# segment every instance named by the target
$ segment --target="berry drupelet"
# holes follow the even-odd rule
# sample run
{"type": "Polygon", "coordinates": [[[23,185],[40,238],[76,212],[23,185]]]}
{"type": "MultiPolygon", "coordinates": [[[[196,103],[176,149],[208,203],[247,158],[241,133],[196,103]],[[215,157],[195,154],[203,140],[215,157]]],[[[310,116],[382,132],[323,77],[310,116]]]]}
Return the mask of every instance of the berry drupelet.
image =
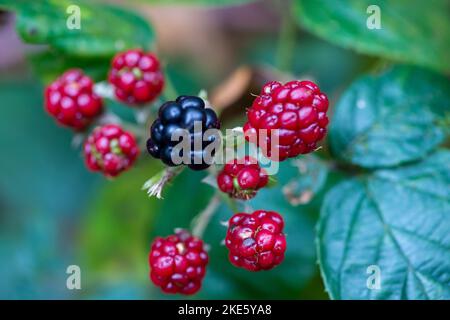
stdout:
{"type": "Polygon", "coordinates": [[[190,234],[185,230],[176,230],[176,233],[165,238],[158,237],[153,242],[149,256],[150,272],[150,278],[155,285],[161,288],[164,293],[179,293],[187,295],[191,295],[196,293],[201,288],[201,284],[206,272],[206,266],[208,262],[208,255],[204,248],[203,242],[190,234]]]}
{"type": "Polygon", "coordinates": [[[230,218],[225,242],[226,246],[229,250],[229,258],[231,263],[236,266],[244,268],[251,271],[267,270],[271,269],[283,261],[286,248],[286,241],[283,232],[284,222],[282,217],[278,213],[269,211],[258,210],[251,214],[241,213],[237,213],[230,218]]]}
{"type": "Polygon", "coordinates": [[[328,123],[327,112],[329,104],[327,96],[321,92],[318,86],[310,81],[292,81],[284,84],[274,81],[266,84],[259,95],[248,110],[247,115],[248,120],[244,127],[247,140],[257,143],[265,155],[273,160],[280,161],[303,154],[311,152],[315,150],[319,141],[325,136],[328,123]],[[262,129],[267,129],[267,136],[262,136],[262,129]],[[279,142],[272,142],[273,137],[274,134],[279,142]],[[258,141],[253,141],[256,137],[258,141]]]}
{"type": "Polygon", "coordinates": [[[268,176],[265,170],[260,167],[256,159],[247,156],[242,159],[235,159],[227,163],[217,177],[217,183],[220,190],[228,194],[232,197],[237,199],[248,200],[254,197],[259,189],[265,187],[268,182],[268,176]]]}
{"type": "Polygon", "coordinates": [[[113,58],[111,68],[109,75],[109,82],[113,85],[115,94],[118,99],[123,102],[132,105],[140,105],[148,103],[152,101],[162,92],[164,85],[164,77],[160,67],[160,64],[156,56],[152,53],[143,51],[139,49],[135,49],[119,53],[113,58]]]}
{"type": "Polygon", "coordinates": [[[115,177],[132,166],[139,154],[139,149],[135,137],[130,133],[123,130],[119,125],[110,124],[95,128],[91,135],[87,139],[84,146],[85,161],[88,168],[93,171],[101,171],[106,177],[115,177]]]}
{"type": "Polygon", "coordinates": [[[45,93],[45,103],[46,111],[55,118],[58,123],[62,125],[78,131],[84,130],[102,111],[103,104],[101,98],[94,93],[93,88],[93,81],[79,69],[70,69],[46,88],[45,93]]]}
{"type": "Polygon", "coordinates": [[[219,133],[220,123],[216,114],[213,109],[205,107],[205,103],[201,98],[193,96],[180,96],[174,101],[165,102],[159,109],[159,116],[153,123],[150,129],[150,137],[147,142],[147,148],[149,153],[155,158],[161,159],[163,163],[169,166],[176,166],[182,163],[194,170],[202,170],[208,168],[211,164],[211,158],[214,154],[214,150],[209,154],[208,146],[219,138],[219,133]],[[173,161],[177,156],[180,162],[173,161]],[[187,144],[183,142],[187,140],[187,144]]]}

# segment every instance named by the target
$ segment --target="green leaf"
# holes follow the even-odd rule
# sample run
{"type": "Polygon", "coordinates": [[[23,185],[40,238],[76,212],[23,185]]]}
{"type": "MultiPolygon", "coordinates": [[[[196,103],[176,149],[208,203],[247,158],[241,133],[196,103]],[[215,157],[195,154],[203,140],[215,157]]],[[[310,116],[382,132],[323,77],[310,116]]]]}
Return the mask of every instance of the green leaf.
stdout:
{"type": "Polygon", "coordinates": [[[431,2],[420,0],[402,1],[374,0],[346,0],[342,1],[328,0],[294,0],[294,13],[299,23],[315,34],[329,41],[347,48],[351,48],[363,53],[371,54],[398,61],[407,62],[427,67],[447,73],[450,69],[450,60],[447,55],[450,50],[450,13],[448,1],[444,0],[435,0],[431,2]],[[381,29],[368,29],[366,23],[371,14],[366,12],[369,5],[378,5],[381,13],[381,29]]]}
{"type": "Polygon", "coordinates": [[[322,207],[317,236],[317,246],[320,265],[326,288],[333,299],[450,299],[450,151],[440,151],[422,162],[397,169],[381,170],[363,180],[351,180],[340,184],[327,194],[322,207]],[[379,266],[381,278],[380,289],[368,289],[367,282],[370,278],[366,268],[373,265],[379,266]]]}
{"type": "Polygon", "coordinates": [[[141,47],[147,50],[154,40],[154,33],[146,20],[132,12],[119,7],[85,0],[57,0],[30,1],[22,0],[8,1],[2,0],[0,4],[15,11],[17,15],[17,30],[25,42],[36,44],[48,44],[54,48],[68,55],[82,57],[109,57],[118,51],[130,48],[141,47]],[[72,5],[77,5],[80,9],[80,29],[67,29],[67,20],[71,14],[66,12],[67,8],[72,5]]]}
{"type": "Polygon", "coordinates": [[[148,279],[148,273],[146,264],[149,245],[151,239],[149,234],[157,211],[161,203],[154,199],[149,199],[140,189],[144,176],[150,176],[155,173],[158,166],[153,162],[134,169],[107,183],[96,194],[79,231],[79,238],[78,255],[81,262],[81,267],[90,270],[86,279],[86,286],[88,291],[93,290],[98,286],[104,286],[111,282],[118,282],[126,280],[127,283],[138,282],[145,283],[148,279]]]}
{"type": "Polygon", "coordinates": [[[438,125],[441,118],[450,112],[450,84],[446,78],[421,69],[402,66],[397,66],[384,74],[377,76],[366,76],[353,83],[336,104],[330,130],[329,138],[333,153],[343,160],[368,168],[395,166],[399,164],[423,158],[443,141],[445,137],[444,128],[438,125]]]}
{"type": "Polygon", "coordinates": [[[108,70],[110,66],[110,62],[109,59],[99,58],[81,58],[63,54],[48,50],[48,51],[30,55],[30,60],[34,73],[45,83],[50,83],[69,69],[74,68],[80,68],[95,81],[99,81],[104,80],[107,76],[108,70]]]}
{"type": "MultiPolygon", "coordinates": [[[[53,118],[47,115],[44,109],[43,94],[43,89],[35,80],[0,81],[0,100],[6,113],[0,118],[0,143],[4,155],[1,159],[1,165],[4,175],[0,182],[0,203],[20,208],[20,213],[15,214],[12,219],[22,218],[26,222],[28,213],[40,211],[48,215],[65,216],[72,214],[78,214],[84,204],[86,196],[92,192],[93,184],[99,177],[87,171],[78,150],[70,146],[73,134],[69,130],[57,126],[53,118]],[[31,157],[25,156],[23,148],[31,157]]],[[[1,217],[9,217],[10,212],[2,209],[1,217]]]]}

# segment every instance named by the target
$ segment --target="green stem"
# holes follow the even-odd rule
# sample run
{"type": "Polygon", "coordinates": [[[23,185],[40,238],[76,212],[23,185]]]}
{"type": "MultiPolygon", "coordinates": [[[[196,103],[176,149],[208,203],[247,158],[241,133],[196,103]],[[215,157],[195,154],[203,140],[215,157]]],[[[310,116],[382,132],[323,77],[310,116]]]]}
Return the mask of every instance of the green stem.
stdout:
{"type": "MultiPolygon", "coordinates": [[[[279,35],[279,40],[277,48],[276,57],[276,64],[277,68],[281,71],[287,72],[291,72],[293,65],[294,61],[295,43],[296,43],[297,27],[291,12],[291,10],[286,10],[285,7],[282,11],[282,20],[279,35]]],[[[284,3],[280,3],[280,7],[282,7],[284,3]]]]}
{"type": "Polygon", "coordinates": [[[226,194],[222,194],[222,198],[226,204],[230,209],[233,213],[235,213],[239,211],[239,209],[236,200],[230,197],[226,194]]]}
{"type": "Polygon", "coordinates": [[[166,100],[175,100],[179,95],[170,77],[169,76],[168,72],[165,72],[165,83],[164,96],[166,100]]]}
{"type": "Polygon", "coordinates": [[[221,201],[221,197],[218,191],[217,191],[214,196],[213,196],[205,209],[195,218],[194,222],[194,226],[192,229],[192,234],[197,237],[200,238],[202,237],[205,230],[214,214],[217,210],[220,205],[221,201]]]}

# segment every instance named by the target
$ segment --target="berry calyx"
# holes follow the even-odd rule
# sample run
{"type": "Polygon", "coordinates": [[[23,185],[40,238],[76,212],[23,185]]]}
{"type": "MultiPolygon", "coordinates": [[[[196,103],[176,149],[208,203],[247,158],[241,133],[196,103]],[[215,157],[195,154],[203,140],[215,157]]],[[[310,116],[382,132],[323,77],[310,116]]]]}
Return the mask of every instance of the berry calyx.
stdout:
{"type": "Polygon", "coordinates": [[[258,190],[266,186],[268,182],[268,176],[265,170],[260,167],[256,159],[247,156],[241,159],[235,159],[227,163],[217,177],[217,182],[219,189],[223,192],[228,193],[230,197],[243,200],[248,200],[254,197],[258,190]]]}
{"type": "Polygon", "coordinates": [[[317,149],[317,144],[326,134],[328,122],[327,112],[329,104],[327,96],[321,92],[318,86],[310,81],[291,81],[283,85],[279,82],[275,81],[266,84],[247,112],[248,120],[244,126],[246,139],[257,144],[266,156],[273,160],[280,161],[303,154],[309,153],[317,149]],[[272,141],[275,137],[276,141],[272,141]]]}
{"type": "Polygon", "coordinates": [[[182,164],[186,164],[190,168],[194,170],[202,170],[208,168],[212,162],[214,154],[214,149],[210,150],[207,147],[214,142],[219,136],[220,123],[216,114],[213,109],[205,107],[205,103],[201,98],[193,96],[180,96],[174,101],[169,101],[163,104],[160,108],[158,117],[151,126],[150,131],[150,137],[147,142],[147,147],[149,154],[155,158],[160,159],[168,166],[176,166],[182,164]]]}
{"type": "Polygon", "coordinates": [[[234,265],[252,271],[267,270],[271,269],[283,261],[286,248],[286,240],[283,232],[284,222],[282,216],[275,212],[259,210],[250,214],[242,213],[238,213],[232,216],[229,220],[229,225],[225,242],[226,246],[229,250],[229,260],[234,265]]]}
{"type": "Polygon", "coordinates": [[[140,105],[151,102],[162,92],[164,85],[164,77],[160,67],[160,63],[156,56],[150,52],[143,52],[140,48],[119,53],[113,58],[109,75],[109,82],[113,85],[115,94],[119,100],[131,105],[140,105]]]}
{"type": "Polygon", "coordinates": [[[62,125],[78,131],[84,130],[102,111],[103,103],[100,97],[95,94],[93,90],[93,81],[79,69],[70,69],[52,83],[45,88],[45,107],[47,112],[56,119],[57,122],[62,125]]]}
{"type": "Polygon", "coordinates": [[[93,171],[99,171],[108,177],[114,177],[118,175],[122,172],[130,168],[134,163],[139,154],[139,150],[136,139],[133,134],[124,130],[120,126],[113,124],[110,124],[95,128],[84,144],[85,161],[88,168],[93,171]]]}
{"type": "Polygon", "coordinates": [[[206,266],[208,262],[208,255],[204,247],[203,241],[193,236],[187,230],[176,230],[176,233],[165,238],[157,237],[152,244],[149,256],[150,274],[151,281],[157,286],[161,288],[163,292],[172,294],[179,293],[187,295],[192,295],[199,291],[206,272],[206,266]]]}

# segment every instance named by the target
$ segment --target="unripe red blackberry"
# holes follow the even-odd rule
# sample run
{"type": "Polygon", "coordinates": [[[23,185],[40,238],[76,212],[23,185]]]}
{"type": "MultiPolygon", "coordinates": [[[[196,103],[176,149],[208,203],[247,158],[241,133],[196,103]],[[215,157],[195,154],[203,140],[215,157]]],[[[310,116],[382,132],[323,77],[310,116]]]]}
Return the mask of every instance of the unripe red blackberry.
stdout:
{"type": "Polygon", "coordinates": [[[135,49],[119,53],[113,58],[109,75],[109,82],[113,85],[115,94],[119,100],[131,105],[140,105],[148,103],[154,100],[162,92],[164,85],[164,77],[160,67],[160,64],[156,56],[152,53],[143,51],[139,49],[135,49]]]}
{"type": "Polygon", "coordinates": [[[69,127],[75,130],[80,131],[86,128],[102,111],[103,104],[101,98],[94,93],[93,88],[93,81],[79,69],[71,69],[45,88],[45,103],[46,111],[55,118],[58,123],[64,126],[69,127]]]}
{"type": "Polygon", "coordinates": [[[242,159],[235,159],[227,163],[217,177],[217,183],[220,190],[228,194],[232,197],[237,199],[248,200],[254,197],[259,189],[267,185],[268,181],[268,176],[265,170],[260,167],[256,159],[247,156],[242,159]]]}
{"type": "Polygon", "coordinates": [[[271,269],[283,261],[286,248],[286,241],[283,232],[284,222],[282,216],[275,212],[259,210],[251,214],[241,213],[237,213],[230,218],[228,229],[225,241],[226,246],[229,250],[229,260],[234,265],[252,271],[267,270],[271,269]]]}
{"type": "Polygon", "coordinates": [[[135,138],[133,134],[124,130],[119,126],[114,124],[104,125],[105,126],[95,128],[91,134],[87,139],[84,146],[85,161],[88,168],[93,171],[99,171],[108,177],[114,177],[131,167],[134,163],[139,154],[139,149],[135,138]]]}
{"type": "Polygon", "coordinates": [[[155,285],[161,288],[164,293],[179,293],[187,295],[195,294],[201,287],[202,281],[206,272],[206,266],[208,262],[208,255],[201,240],[193,236],[185,230],[177,230],[176,233],[165,238],[158,237],[153,242],[149,256],[150,274],[150,278],[155,285]]]}
{"type": "Polygon", "coordinates": [[[266,84],[247,112],[248,121],[244,126],[244,130],[247,140],[252,141],[252,136],[257,138],[256,142],[266,156],[273,160],[280,161],[313,151],[317,148],[317,144],[326,134],[328,122],[327,112],[329,104],[327,96],[321,92],[318,86],[310,81],[292,81],[284,84],[274,81],[266,84]],[[276,135],[278,143],[272,142],[271,134],[276,135]],[[261,129],[267,129],[267,136],[263,136],[261,129]]]}

